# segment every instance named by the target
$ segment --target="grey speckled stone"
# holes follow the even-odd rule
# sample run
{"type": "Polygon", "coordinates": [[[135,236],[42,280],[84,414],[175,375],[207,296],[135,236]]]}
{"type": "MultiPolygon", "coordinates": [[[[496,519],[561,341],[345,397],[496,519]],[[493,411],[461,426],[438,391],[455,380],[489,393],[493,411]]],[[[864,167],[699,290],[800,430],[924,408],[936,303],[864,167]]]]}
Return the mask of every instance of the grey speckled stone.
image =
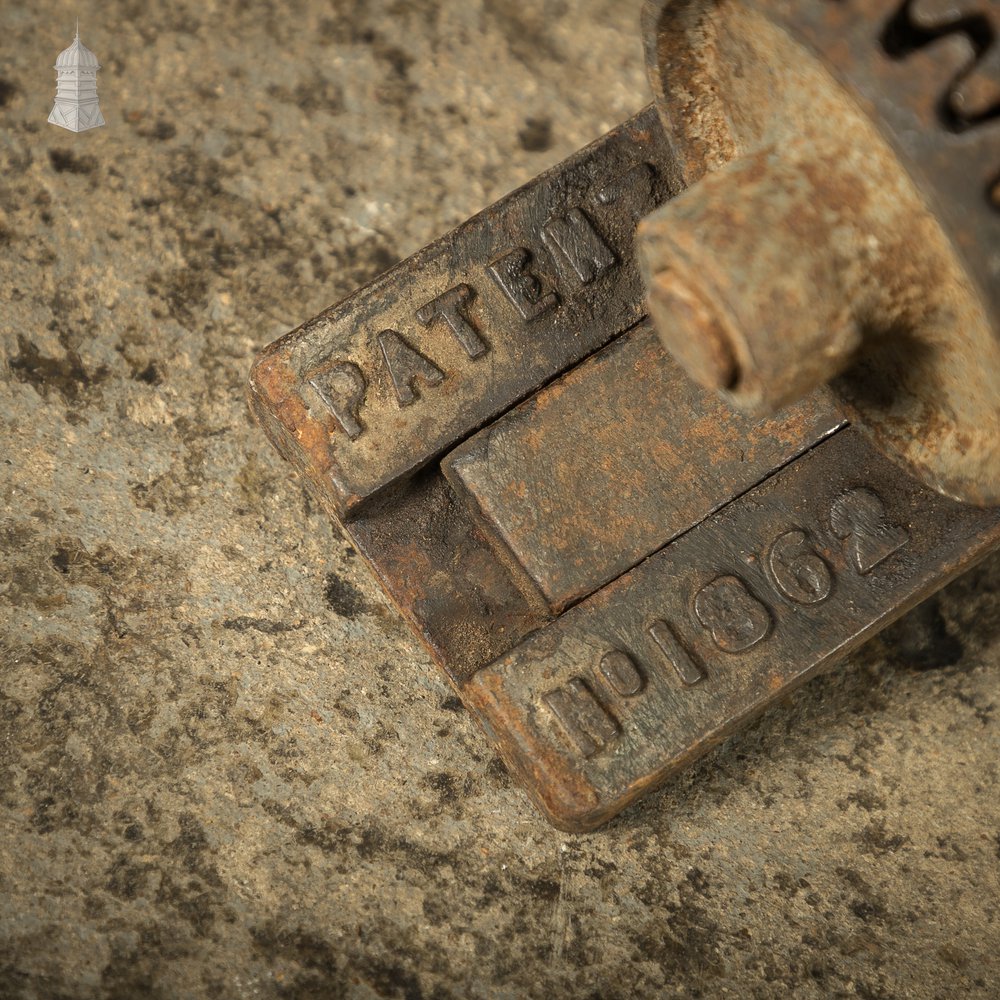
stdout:
{"type": "Polygon", "coordinates": [[[536,816],[356,558],[247,420],[243,381],[255,350],[644,104],[636,5],[615,0],[390,0],[278,3],[35,3],[0,7],[0,900],[0,996],[16,998],[166,997],[940,997],[1000,995],[1000,560],[991,561],[831,676],[819,680],[602,833],[574,838],[552,831],[536,816]],[[54,92],[53,58],[69,41],[75,17],[103,65],[99,90],[108,127],[76,136],[44,123],[54,92]]]}

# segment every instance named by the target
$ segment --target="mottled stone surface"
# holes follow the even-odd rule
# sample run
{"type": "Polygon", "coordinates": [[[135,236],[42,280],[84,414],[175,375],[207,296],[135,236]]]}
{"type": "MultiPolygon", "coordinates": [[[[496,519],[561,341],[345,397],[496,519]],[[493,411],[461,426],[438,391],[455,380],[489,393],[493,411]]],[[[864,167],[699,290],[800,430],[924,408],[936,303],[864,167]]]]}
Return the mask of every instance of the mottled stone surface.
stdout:
{"type": "Polygon", "coordinates": [[[0,996],[16,998],[167,997],[943,997],[1000,995],[1000,560],[992,560],[831,676],[817,681],[602,833],[574,838],[552,830],[534,813],[369,576],[247,419],[243,383],[255,350],[645,103],[635,4],[612,0],[399,0],[278,3],[37,3],[0,6],[0,996]],[[101,58],[100,95],[108,127],[77,136],[45,124],[54,89],[53,57],[68,43],[78,14],[82,38],[101,58]]]}

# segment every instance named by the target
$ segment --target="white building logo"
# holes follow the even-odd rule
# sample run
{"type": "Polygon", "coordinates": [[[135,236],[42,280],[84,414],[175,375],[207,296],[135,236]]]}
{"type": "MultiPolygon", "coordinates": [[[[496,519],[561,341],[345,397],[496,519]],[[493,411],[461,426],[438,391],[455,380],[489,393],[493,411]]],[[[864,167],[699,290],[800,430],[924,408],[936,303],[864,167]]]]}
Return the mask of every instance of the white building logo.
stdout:
{"type": "Polygon", "coordinates": [[[57,94],[48,122],[75,132],[79,132],[105,125],[98,101],[96,78],[99,65],[96,55],[80,42],[78,24],[74,43],[59,54],[55,66],[57,77],[57,94]]]}

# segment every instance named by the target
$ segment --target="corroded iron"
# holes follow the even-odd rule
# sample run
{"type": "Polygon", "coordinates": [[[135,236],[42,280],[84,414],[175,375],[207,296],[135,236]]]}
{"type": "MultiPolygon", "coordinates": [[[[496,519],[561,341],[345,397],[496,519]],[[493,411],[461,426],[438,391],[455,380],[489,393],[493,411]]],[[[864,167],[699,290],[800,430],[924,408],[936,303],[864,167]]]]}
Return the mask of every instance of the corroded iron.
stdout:
{"type": "Polygon", "coordinates": [[[856,420],[935,488],[981,505],[1000,503],[1000,214],[991,194],[1000,171],[1000,110],[995,3],[896,0],[650,0],[645,11],[647,59],[655,94],[678,161],[677,186],[687,190],[642,223],[650,308],[665,344],[692,376],[750,413],[769,413],[830,380],[856,420]]]}
{"type": "Polygon", "coordinates": [[[441,465],[456,492],[465,496],[493,530],[499,548],[512,554],[554,614],[560,612],[611,581],[700,522],[731,497],[740,494],[846,424],[845,417],[830,393],[818,392],[768,420],[751,419],[700,389],[666,358],[648,322],[643,322],[450,452],[441,465]]]}
{"type": "Polygon", "coordinates": [[[254,365],[250,403],[273,439],[316,483],[337,516],[353,517],[381,491],[418,470],[451,445],[635,323],[643,314],[642,285],[633,250],[637,221],[667,198],[668,149],[655,113],[647,110],[555,169],[534,180],[265,350],[254,365]]]}
{"type": "Polygon", "coordinates": [[[906,475],[853,428],[840,432],[717,513],[472,677],[462,694],[497,739],[505,759],[554,823],[568,829],[591,829],[702,754],[778,698],[850,650],[1000,544],[1000,514],[951,501],[906,475]]]}
{"type": "Polygon", "coordinates": [[[250,376],[250,406],[278,449],[308,477],[321,501],[338,520],[454,682],[460,681],[553,617],[536,588],[526,581],[513,556],[492,545],[489,526],[444,478],[439,459],[471,433],[634,325],[644,316],[643,289],[634,248],[637,221],[667,197],[671,159],[655,109],[649,108],[554,169],[540,176],[261,353],[250,376]]]}
{"type": "MultiPolygon", "coordinates": [[[[873,46],[894,27],[884,16],[862,28],[854,2],[686,2],[650,5],[647,18],[658,103],[263,351],[249,380],[251,408],[276,446],[297,468],[367,561],[528,792],[554,823],[568,829],[593,828],[1000,545],[1000,510],[981,505],[992,493],[989,395],[993,306],[948,212],[928,212],[923,174],[899,167],[900,152],[862,105],[864,73],[851,98],[821,59],[846,58],[831,30],[873,46]],[[887,326],[916,318],[942,335],[887,375],[869,322],[875,316],[887,326]],[[879,406],[823,382],[852,365],[863,347],[879,406]],[[654,333],[638,258],[636,229],[643,222],[654,333]],[[936,376],[942,397],[920,412],[907,404],[936,376]],[[746,414],[717,396],[719,387],[738,399],[770,414],[746,414]],[[823,115],[838,126],[821,141],[814,126],[823,115]],[[906,291],[922,275],[919,302],[906,291]],[[867,231],[868,256],[856,258],[867,231]]],[[[992,130],[994,64],[983,48],[978,65],[948,91],[956,115],[992,130]]],[[[949,34],[955,3],[905,4],[906,23],[949,34]]]]}

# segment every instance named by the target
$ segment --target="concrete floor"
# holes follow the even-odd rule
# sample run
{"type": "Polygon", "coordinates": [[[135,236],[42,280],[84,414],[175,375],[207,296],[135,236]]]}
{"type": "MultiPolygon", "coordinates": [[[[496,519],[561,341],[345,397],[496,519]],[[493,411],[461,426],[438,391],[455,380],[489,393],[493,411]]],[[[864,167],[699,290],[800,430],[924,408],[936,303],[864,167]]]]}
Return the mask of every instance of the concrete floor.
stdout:
{"type": "Polygon", "coordinates": [[[34,2],[0,7],[0,997],[341,997],[995,997],[1000,994],[1000,558],[983,565],[832,675],[818,680],[603,832],[578,838],[553,831],[535,814],[365,570],[247,418],[243,385],[255,350],[639,108],[646,100],[634,4],[613,0],[349,0],[253,3],[34,2]],[[83,40],[101,57],[100,92],[107,128],[77,136],[48,125],[55,55],[70,42],[77,14],[83,40]]]}

